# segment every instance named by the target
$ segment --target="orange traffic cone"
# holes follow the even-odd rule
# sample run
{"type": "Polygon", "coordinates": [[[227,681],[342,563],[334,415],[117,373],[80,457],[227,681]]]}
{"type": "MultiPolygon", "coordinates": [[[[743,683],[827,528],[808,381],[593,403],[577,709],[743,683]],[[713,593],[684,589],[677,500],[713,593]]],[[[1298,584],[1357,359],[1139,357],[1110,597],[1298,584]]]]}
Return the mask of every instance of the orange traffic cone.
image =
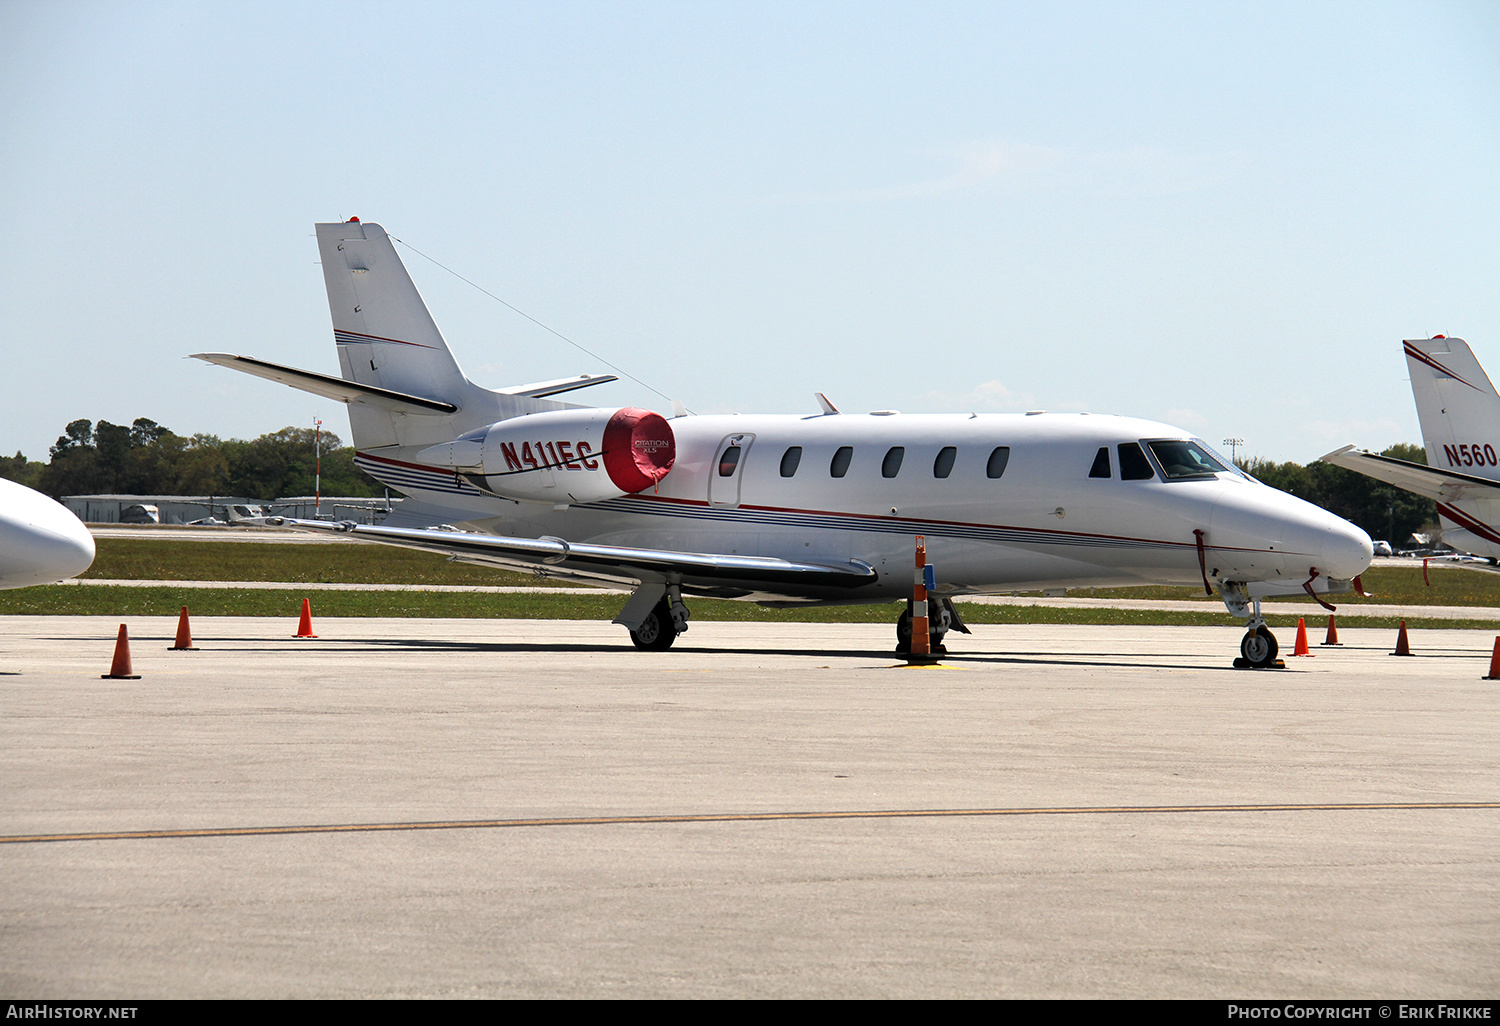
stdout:
{"type": "Polygon", "coordinates": [[[304,598],[302,604],[299,624],[297,632],[293,638],[314,638],[318,637],[312,631],[309,600],[304,598]]]}
{"type": "Polygon", "coordinates": [[[132,669],[127,630],[125,624],[120,624],[110,672],[101,676],[101,679],[121,679],[130,680],[141,679],[139,675],[133,675],[132,669]]]}
{"type": "Polygon", "coordinates": [[[1340,640],[1339,642],[1334,615],[1330,615],[1328,619],[1327,631],[1325,641],[1321,643],[1324,646],[1341,646],[1340,640]]]}
{"type": "Polygon", "coordinates": [[[1400,620],[1396,650],[1390,654],[1398,656],[1411,656],[1412,653],[1410,649],[1407,628],[1404,620],[1400,620]]]}
{"type": "Polygon", "coordinates": [[[1294,647],[1293,656],[1304,656],[1311,657],[1314,655],[1310,651],[1304,618],[1299,618],[1296,637],[1294,647]]]}
{"type": "Polygon", "coordinates": [[[192,643],[189,625],[189,616],[188,609],[185,605],[181,609],[175,642],[169,651],[194,651],[198,650],[192,643]]]}
{"type": "Polygon", "coordinates": [[[1489,674],[1482,678],[1485,680],[1500,680],[1500,637],[1497,637],[1492,656],[1489,674]]]}

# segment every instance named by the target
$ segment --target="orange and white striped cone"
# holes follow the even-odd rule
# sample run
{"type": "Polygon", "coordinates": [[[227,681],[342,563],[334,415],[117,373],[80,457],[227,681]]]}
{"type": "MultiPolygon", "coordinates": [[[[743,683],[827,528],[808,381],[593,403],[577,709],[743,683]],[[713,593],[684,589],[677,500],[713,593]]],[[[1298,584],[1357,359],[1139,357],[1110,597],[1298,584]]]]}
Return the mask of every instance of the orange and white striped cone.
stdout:
{"type": "Polygon", "coordinates": [[[101,676],[101,679],[134,680],[141,679],[140,675],[133,674],[126,624],[120,624],[110,672],[101,676]]]}
{"type": "Polygon", "coordinates": [[[309,599],[304,598],[302,602],[299,624],[297,632],[293,637],[297,639],[306,638],[310,639],[318,637],[312,630],[309,599]]]}
{"type": "Polygon", "coordinates": [[[928,601],[925,579],[926,553],[925,536],[916,536],[915,567],[911,624],[911,637],[908,655],[908,663],[927,663],[932,661],[928,601]]]}

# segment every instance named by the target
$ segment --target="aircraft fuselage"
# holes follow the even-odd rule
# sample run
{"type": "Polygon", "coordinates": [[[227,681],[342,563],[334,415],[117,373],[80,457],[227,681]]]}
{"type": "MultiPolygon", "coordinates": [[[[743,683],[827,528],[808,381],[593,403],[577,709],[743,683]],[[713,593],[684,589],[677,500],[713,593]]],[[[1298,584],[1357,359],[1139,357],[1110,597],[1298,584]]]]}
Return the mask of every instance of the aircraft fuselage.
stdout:
{"type": "MultiPolygon", "coordinates": [[[[1117,416],[1045,413],[1030,415],[719,415],[671,419],[677,462],[655,490],[602,501],[573,503],[567,492],[570,469],[549,470],[557,502],[518,502],[489,495],[449,469],[423,465],[390,449],[360,453],[360,464],[376,477],[434,504],[471,511],[468,522],[496,534],[558,537],[572,542],[810,561],[869,563],[880,575],[874,584],[856,589],[766,590],[724,580],[683,578],[684,588],[772,600],[883,601],[910,595],[913,536],[924,535],[943,595],[1053,588],[1165,584],[1202,586],[1203,581],[1305,581],[1311,575],[1349,579],[1368,565],[1369,542],[1362,532],[1330,513],[1222,467],[1218,473],[1171,479],[1150,443],[1191,440],[1190,434],[1167,425],[1117,416]],[[1134,465],[1135,479],[1122,479],[1120,446],[1138,447],[1150,466],[1134,465]],[[1202,532],[1204,562],[1200,565],[1197,532],[1202,532]]],[[[594,454],[576,452],[567,439],[535,439],[565,466],[594,454]]]]}

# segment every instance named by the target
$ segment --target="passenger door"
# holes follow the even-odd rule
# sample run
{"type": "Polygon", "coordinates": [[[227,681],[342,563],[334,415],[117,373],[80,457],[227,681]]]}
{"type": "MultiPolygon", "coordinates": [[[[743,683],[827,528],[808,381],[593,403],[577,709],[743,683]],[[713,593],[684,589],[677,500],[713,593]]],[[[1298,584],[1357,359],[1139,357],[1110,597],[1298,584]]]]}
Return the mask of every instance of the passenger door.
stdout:
{"type": "Polygon", "coordinates": [[[739,505],[743,470],[748,453],[755,436],[751,434],[742,433],[726,436],[719,444],[710,470],[707,495],[710,506],[733,507],[739,505]]]}

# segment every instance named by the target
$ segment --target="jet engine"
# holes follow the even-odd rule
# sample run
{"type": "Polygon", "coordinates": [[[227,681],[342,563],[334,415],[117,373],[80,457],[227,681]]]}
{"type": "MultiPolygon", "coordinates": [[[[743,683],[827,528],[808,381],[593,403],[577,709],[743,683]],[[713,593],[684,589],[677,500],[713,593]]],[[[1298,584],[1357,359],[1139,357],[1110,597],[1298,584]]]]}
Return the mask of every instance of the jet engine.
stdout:
{"type": "Polygon", "coordinates": [[[657,484],[672,468],[675,458],[675,437],[665,417],[639,408],[551,410],[505,420],[421,451],[418,459],[452,467],[492,493],[511,499],[550,502],[593,502],[640,492],[657,484]]]}

